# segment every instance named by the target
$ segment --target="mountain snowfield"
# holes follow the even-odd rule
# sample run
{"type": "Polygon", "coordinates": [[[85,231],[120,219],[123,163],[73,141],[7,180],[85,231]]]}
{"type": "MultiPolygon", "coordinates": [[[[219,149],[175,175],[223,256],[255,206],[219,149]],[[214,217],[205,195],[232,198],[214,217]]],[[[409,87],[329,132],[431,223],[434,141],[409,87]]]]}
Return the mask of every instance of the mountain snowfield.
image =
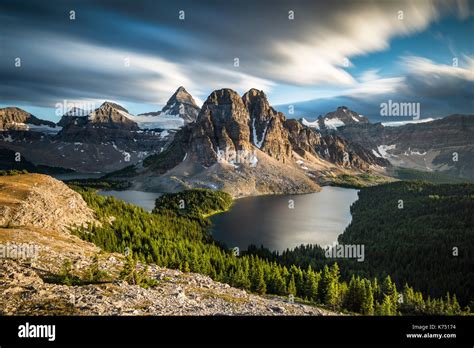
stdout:
{"type": "Polygon", "coordinates": [[[435,120],[434,118],[424,118],[426,119],[414,120],[400,121],[384,122],[380,123],[385,127],[396,127],[405,125],[410,124],[414,124],[431,122],[435,120]]]}

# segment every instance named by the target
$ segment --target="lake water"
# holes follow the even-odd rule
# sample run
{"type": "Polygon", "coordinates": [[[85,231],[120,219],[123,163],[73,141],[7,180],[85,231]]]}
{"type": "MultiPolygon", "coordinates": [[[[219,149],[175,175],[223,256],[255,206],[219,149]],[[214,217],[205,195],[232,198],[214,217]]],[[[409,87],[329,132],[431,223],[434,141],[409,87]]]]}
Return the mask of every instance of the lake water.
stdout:
{"type": "MultiPolygon", "coordinates": [[[[242,198],[234,201],[232,208],[227,212],[212,216],[212,234],[215,239],[224,243],[229,247],[238,247],[242,250],[246,249],[249,244],[262,245],[272,250],[283,250],[303,244],[318,244],[322,246],[332,244],[350,223],[351,219],[350,208],[351,204],[357,200],[357,190],[334,187],[323,187],[321,192],[302,195],[280,195],[262,196],[242,198]],[[289,209],[291,199],[295,208],[289,209]]],[[[154,208],[155,200],[162,194],[156,193],[130,190],[118,191],[102,191],[97,192],[105,196],[112,196],[142,207],[149,212],[154,208]]]]}
{"type": "Polygon", "coordinates": [[[133,190],[128,190],[118,191],[112,190],[108,191],[104,190],[101,190],[97,193],[104,196],[112,196],[124,201],[141,207],[150,212],[155,206],[155,199],[162,195],[161,193],[146,192],[133,190]]]}
{"type": "Polygon", "coordinates": [[[332,244],[350,223],[351,219],[350,208],[351,204],[357,200],[357,190],[335,187],[323,187],[321,192],[302,195],[280,195],[249,197],[236,200],[230,211],[211,217],[213,224],[212,232],[214,239],[223,242],[229,247],[238,247],[242,250],[246,249],[249,244],[262,245],[271,250],[283,250],[303,244],[318,244],[322,246],[332,244]],[[289,208],[291,199],[294,203],[294,209],[289,208]]]}

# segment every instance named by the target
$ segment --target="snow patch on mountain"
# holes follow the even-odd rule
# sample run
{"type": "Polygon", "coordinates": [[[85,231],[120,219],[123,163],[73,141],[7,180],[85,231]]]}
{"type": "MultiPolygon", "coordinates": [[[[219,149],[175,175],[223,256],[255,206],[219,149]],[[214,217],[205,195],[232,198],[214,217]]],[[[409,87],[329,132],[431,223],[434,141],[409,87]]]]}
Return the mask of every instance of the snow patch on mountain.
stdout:
{"type": "Polygon", "coordinates": [[[377,150],[372,149],[372,152],[376,157],[381,158],[383,157],[376,151],[377,150]]]}
{"type": "Polygon", "coordinates": [[[418,151],[412,151],[409,146],[407,151],[403,152],[405,153],[403,154],[408,156],[411,155],[424,156],[428,153],[426,151],[422,153],[418,151]]]}
{"type": "Polygon", "coordinates": [[[343,121],[338,118],[334,118],[330,119],[328,118],[324,118],[324,124],[326,127],[326,128],[335,130],[339,127],[344,126],[345,124],[343,121]]]}
{"type": "Polygon", "coordinates": [[[63,128],[59,126],[53,127],[46,125],[40,125],[26,124],[26,129],[30,131],[34,131],[43,133],[47,134],[51,134],[53,135],[58,133],[58,132],[63,128]]]}
{"type": "Polygon", "coordinates": [[[378,152],[383,158],[387,159],[391,157],[397,157],[397,156],[390,154],[386,151],[390,150],[394,150],[396,147],[395,143],[394,145],[380,145],[377,147],[378,151],[378,152]]]}
{"type": "Polygon", "coordinates": [[[260,149],[262,146],[265,139],[266,134],[268,127],[268,122],[267,122],[260,141],[258,141],[258,138],[256,132],[255,123],[255,119],[253,119],[252,124],[253,137],[253,141],[256,147],[260,149]]]}
{"type": "Polygon", "coordinates": [[[435,120],[436,119],[430,118],[425,118],[427,119],[413,120],[402,121],[384,122],[380,123],[385,127],[395,127],[402,126],[408,124],[414,124],[431,122],[435,120]]]}
{"type": "Polygon", "coordinates": [[[319,130],[320,128],[318,120],[311,122],[312,121],[308,121],[304,118],[302,118],[302,124],[306,126],[311,128],[315,128],[319,130]]]}

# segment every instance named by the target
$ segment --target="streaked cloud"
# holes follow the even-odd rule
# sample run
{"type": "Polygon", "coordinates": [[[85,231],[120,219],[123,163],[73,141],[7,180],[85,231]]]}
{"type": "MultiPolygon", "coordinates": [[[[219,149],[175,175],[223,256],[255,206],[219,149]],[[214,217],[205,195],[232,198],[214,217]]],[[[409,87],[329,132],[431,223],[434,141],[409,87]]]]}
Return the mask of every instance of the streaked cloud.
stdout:
{"type": "MultiPolygon", "coordinates": [[[[385,94],[408,93],[434,94],[428,86],[437,86],[437,80],[445,80],[454,94],[456,81],[469,81],[465,65],[457,70],[436,63],[432,57],[420,57],[412,53],[410,45],[393,48],[393,40],[404,40],[428,30],[430,26],[448,16],[464,21],[472,21],[472,10],[468,1],[433,0],[413,1],[376,1],[358,0],[339,2],[305,0],[292,2],[283,0],[253,2],[247,7],[240,1],[184,1],[177,3],[170,1],[90,0],[52,1],[45,2],[4,0],[0,5],[2,28],[0,63],[0,92],[2,103],[41,106],[50,106],[61,100],[113,100],[136,105],[152,105],[156,111],[181,84],[198,100],[203,101],[212,90],[227,87],[242,93],[252,87],[266,91],[273,103],[288,102],[285,92],[306,99],[312,98],[313,91],[323,96],[345,95],[361,99],[385,94]],[[371,62],[371,56],[389,52],[384,68],[378,57],[371,62]],[[22,67],[18,69],[13,66],[15,57],[22,57],[22,67]],[[76,11],[76,21],[70,21],[68,15],[71,8],[76,11]],[[178,15],[180,9],[185,10],[186,19],[180,22],[178,15]],[[294,11],[295,19],[289,21],[288,10],[294,11]],[[240,66],[234,67],[234,58],[239,58],[240,66]],[[401,65],[397,64],[401,56],[406,56],[401,65]],[[125,59],[129,60],[130,66],[124,66],[125,59]],[[425,82],[422,78],[423,74],[429,76],[425,82]]],[[[439,39],[450,49],[462,52],[454,35],[440,32],[439,39]]]]}

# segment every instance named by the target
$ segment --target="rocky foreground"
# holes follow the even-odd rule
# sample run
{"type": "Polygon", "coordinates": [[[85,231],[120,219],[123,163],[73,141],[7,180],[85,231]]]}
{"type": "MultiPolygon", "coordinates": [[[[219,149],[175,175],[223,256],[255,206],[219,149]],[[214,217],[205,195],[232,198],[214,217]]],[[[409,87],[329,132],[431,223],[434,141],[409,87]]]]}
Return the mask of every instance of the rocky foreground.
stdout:
{"type": "MultiPolygon", "coordinates": [[[[119,273],[123,267],[124,255],[104,252],[94,245],[84,241],[62,229],[66,215],[54,210],[44,209],[44,200],[51,199],[51,187],[59,191],[58,201],[49,203],[56,207],[72,200],[76,201],[76,206],[83,207],[76,193],[60,182],[43,175],[18,175],[13,177],[0,177],[0,187],[5,187],[6,183],[14,178],[16,183],[23,190],[16,189],[19,195],[8,195],[0,190],[0,205],[16,213],[7,216],[24,216],[21,226],[11,224],[14,220],[2,221],[4,227],[0,228],[0,315],[269,315],[323,315],[334,314],[316,307],[291,302],[289,298],[257,296],[215,281],[208,277],[198,274],[181,272],[152,265],[148,266],[148,277],[157,281],[156,285],[147,289],[119,280],[119,273]],[[75,286],[62,285],[50,281],[52,275],[59,274],[66,261],[72,264],[72,273],[80,277],[90,268],[94,257],[98,258],[100,269],[107,272],[110,280],[94,284],[75,286]],[[29,253],[26,258],[12,253],[16,246],[29,246],[29,253]],[[35,227],[36,219],[43,214],[41,228],[35,227]]],[[[75,215],[74,225],[91,221],[90,211],[83,209],[75,215]]]]}

